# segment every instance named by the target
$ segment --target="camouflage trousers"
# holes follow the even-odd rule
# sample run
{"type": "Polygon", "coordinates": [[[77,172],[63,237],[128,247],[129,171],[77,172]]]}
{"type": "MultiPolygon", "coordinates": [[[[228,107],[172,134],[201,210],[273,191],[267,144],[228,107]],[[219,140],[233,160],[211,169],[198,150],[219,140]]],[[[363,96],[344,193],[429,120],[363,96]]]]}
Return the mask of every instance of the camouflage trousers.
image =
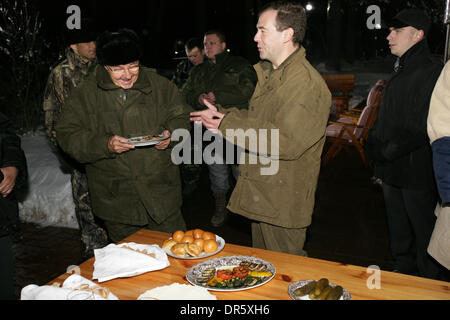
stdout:
{"type": "Polygon", "coordinates": [[[72,189],[75,206],[75,212],[81,233],[81,239],[85,246],[85,255],[89,257],[93,255],[93,249],[102,248],[109,243],[107,233],[103,228],[99,226],[92,211],[88,188],[87,178],[86,174],[75,169],[73,169],[71,176],[72,189]]]}

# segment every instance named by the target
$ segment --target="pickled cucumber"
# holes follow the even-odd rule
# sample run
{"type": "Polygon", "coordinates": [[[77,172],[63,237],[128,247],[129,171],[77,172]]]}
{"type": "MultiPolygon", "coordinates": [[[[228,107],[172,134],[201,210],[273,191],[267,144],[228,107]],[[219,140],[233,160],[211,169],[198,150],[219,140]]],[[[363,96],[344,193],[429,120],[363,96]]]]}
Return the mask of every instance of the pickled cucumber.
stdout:
{"type": "Polygon", "coordinates": [[[329,294],[333,289],[331,286],[327,285],[321,292],[320,295],[316,296],[316,300],[325,300],[329,294]]]}
{"type": "Polygon", "coordinates": [[[334,288],[333,289],[328,295],[326,299],[327,300],[339,300],[343,293],[343,288],[339,285],[334,288]]]}
{"type": "Polygon", "coordinates": [[[298,297],[307,295],[315,288],[317,281],[312,281],[307,284],[295,290],[294,293],[298,297]]]}
{"type": "Polygon", "coordinates": [[[321,278],[317,283],[314,290],[314,296],[317,297],[321,294],[322,290],[324,290],[329,284],[329,280],[325,278],[321,278]]]}

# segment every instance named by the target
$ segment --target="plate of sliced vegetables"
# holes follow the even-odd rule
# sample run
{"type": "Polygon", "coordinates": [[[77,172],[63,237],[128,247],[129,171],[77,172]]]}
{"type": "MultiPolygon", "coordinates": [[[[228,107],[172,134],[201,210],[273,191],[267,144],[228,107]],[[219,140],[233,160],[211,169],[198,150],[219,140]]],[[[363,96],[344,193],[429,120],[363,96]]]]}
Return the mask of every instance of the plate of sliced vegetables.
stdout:
{"type": "Polygon", "coordinates": [[[186,279],[193,285],[202,287],[212,291],[240,291],[258,287],[267,283],[276,275],[276,269],[271,263],[263,259],[247,256],[227,256],[208,260],[198,264],[189,269],[186,275],[186,279]]]}

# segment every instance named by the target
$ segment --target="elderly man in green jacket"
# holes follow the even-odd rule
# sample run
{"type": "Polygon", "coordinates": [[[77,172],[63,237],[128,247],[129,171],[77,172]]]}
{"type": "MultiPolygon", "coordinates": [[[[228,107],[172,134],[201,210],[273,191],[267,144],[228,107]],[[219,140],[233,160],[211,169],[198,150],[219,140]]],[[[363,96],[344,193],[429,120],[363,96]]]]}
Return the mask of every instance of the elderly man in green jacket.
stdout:
{"type": "Polygon", "coordinates": [[[240,176],[228,205],[229,210],[244,216],[252,220],[252,238],[254,247],[293,254],[307,255],[303,249],[307,228],[311,222],[322,151],[325,140],[325,131],[331,104],[331,94],[320,74],[306,61],[305,50],[301,45],[306,27],[306,16],[304,8],[298,3],[277,2],[268,4],[260,12],[255,38],[262,61],[255,66],[258,77],[258,83],[249,104],[249,110],[227,109],[218,108],[206,101],[209,110],[191,113],[191,121],[201,121],[206,128],[219,131],[231,141],[228,131],[236,135],[237,129],[244,133],[253,130],[257,135],[258,143],[248,143],[249,139],[237,139],[237,145],[247,150],[249,155],[258,155],[260,161],[256,164],[244,163],[239,166],[240,176]],[[268,161],[276,170],[265,171],[268,161]],[[263,144],[266,139],[266,148],[257,148],[263,144]]]}
{"type": "Polygon", "coordinates": [[[142,52],[137,35],[132,30],[122,29],[116,32],[104,32],[97,40],[97,57],[99,64],[96,69],[73,93],[67,101],[56,128],[57,139],[62,149],[81,163],[85,163],[92,203],[96,215],[103,220],[111,240],[117,242],[143,228],[167,232],[186,228],[180,209],[182,201],[179,169],[171,160],[170,137],[152,146],[136,147],[130,142],[129,137],[163,134],[165,137],[178,128],[190,128],[188,116],[189,108],[175,85],[152,70],[141,66],[139,62],[142,52]]]}

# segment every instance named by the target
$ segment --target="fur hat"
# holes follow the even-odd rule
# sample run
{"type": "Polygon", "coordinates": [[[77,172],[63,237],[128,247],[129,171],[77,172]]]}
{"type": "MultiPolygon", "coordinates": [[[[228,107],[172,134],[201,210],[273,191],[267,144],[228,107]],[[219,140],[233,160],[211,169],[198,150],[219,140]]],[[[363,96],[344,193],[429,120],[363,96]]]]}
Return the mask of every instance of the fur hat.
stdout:
{"type": "Polygon", "coordinates": [[[99,64],[105,66],[105,65],[112,66],[127,64],[141,59],[142,53],[138,35],[132,30],[124,28],[114,32],[108,31],[103,32],[97,39],[96,50],[97,59],[99,64]]]}

